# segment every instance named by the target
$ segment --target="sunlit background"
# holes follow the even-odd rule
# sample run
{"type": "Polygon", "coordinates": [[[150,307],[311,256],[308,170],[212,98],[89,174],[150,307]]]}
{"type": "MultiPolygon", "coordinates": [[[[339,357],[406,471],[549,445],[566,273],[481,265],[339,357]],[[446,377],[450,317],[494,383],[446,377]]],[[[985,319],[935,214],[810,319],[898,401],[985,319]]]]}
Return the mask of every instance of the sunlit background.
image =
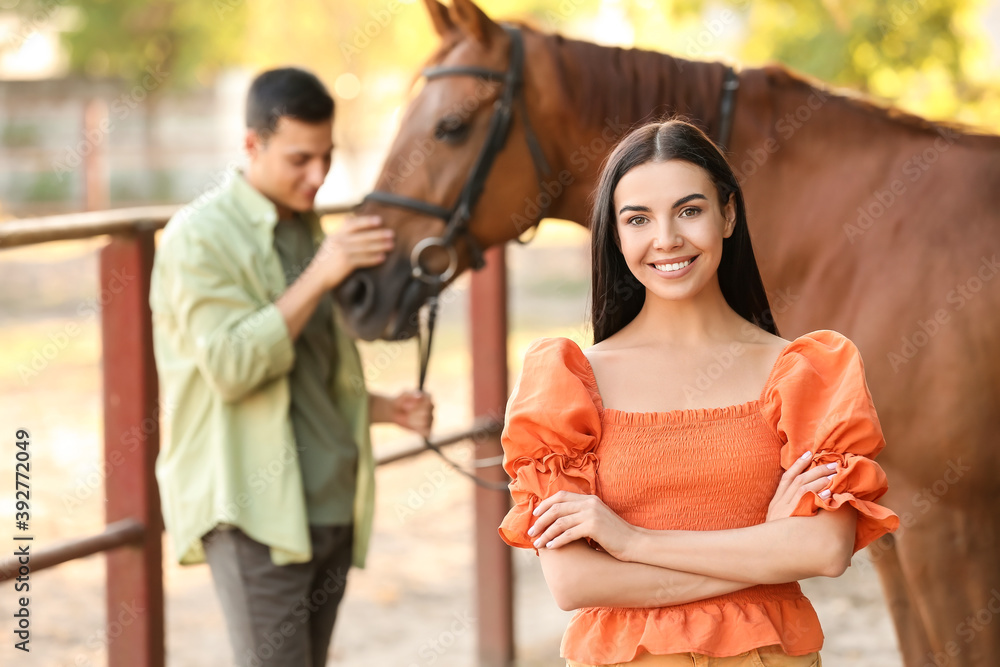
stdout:
{"type": "MultiPolygon", "coordinates": [[[[396,127],[416,67],[437,44],[421,0],[0,0],[0,81],[0,153],[0,216],[21,216],[78,210],[87,205],[80,142],[85,139],[83,118],[88,99],[103,98],[111,126],[90,144],[103,153],[107,195],[89,207],[181,202],[192,198],[230,161],[239,160],[243,96],[253,73],[269,67],[296,63],[318,72],[338,101],[336,163],[320,198],[321,203],[354,201],[370,187],[396,127]]],[[[600,43],[662,51],[687,59],[729,61],[751,67],[774,60],[836,86],[863,93],[930,118],[958,121],[996,133],[1000,127],[1000,3],[981,0],[769,0],[726,2],[695,0],[487,0],[481,5],[493,18],[522,20],[543,30],[600,43]]]]}
{"type": "MultiPolygon", "coordinates": [[[[5,220],[92,209],[190,201],[210,186],[229,163],[241,160],[244,96],[254,73],[273,66],[300,65],[319,73],[337,99],[335,164],[319,197],[320,203],[355,202],[370,188],[395,131],[415,72],[437,43],[421,0],[0,0],[0,225],[5,220]],[[87,130],[86,116],[107,117],[105,129],[87,130]],[[87,188],[88,171],[102,186],[87,188]]],[[[605,44],[656,50],[692,60],[722,60],[750,67],[777,61],[830,84],[927,117],[962,122],[981,131],[1000,132],[1000,3],[977,0],[819,0],[728,2],[693,0],[483,0],[481,6],[494,19],[517,19],[544,30],[605,44]]],[[[35,245],[0,252],[0,425],[23,424],[33,428],[34,520],[40,544],[101,532],[104,527],[100,323],[96,316],[97,254],[106,238],[35,245]]],[[[370,566],[352,574],[330,658],[335,665],[473,665],[475,628],[454,624],[474,610],[471,486],[431,456],[380,469],[377,519],[370,566]],[[413,495],[431,479],[445,479],[429,497],[413,495]]],[[[586,233],[571,224],[546,222],[532,245],[508,248],[511,379],[530,340],[545,335],[583,336],[589,275],[586,233]]],[[[106,665],[103,559],[94,556],[33,576],[34,651],[27,665],[106,665]]],[[[873,568],[863,551],[843,578],[804,581],[827,634],[823,661],[835,667],[901,667],[892,626],[873,568]]],[[[166,545],[167,643],[170,667],[216,667],[228,653],[224,627],[206,567],[179,568],[166,545]]],[[[450,290],[444,304],[428,381],[440,431],[461,428],[472,419],[466,274],[450,290]]],[[[519,667],[560,665],[557,646],[568,617],[550,599],[533,554],[517,553],[516,627],[519,667]]],[[[416,347],[378,343],[361,345],[372,388],[386,393],[413,388],[416,379],[416,347]]],[[[374,428],[377,450],[413,440],[392,426],[374,428]]],[[[6,643],[0,647],[0,664],[23,664],[6,643]]],[[[14,459],[7,439],[0,441],[0,460],[14,459]]],[[[453,455],[467,462],[470,448],[458,447],[453,455]]]]}

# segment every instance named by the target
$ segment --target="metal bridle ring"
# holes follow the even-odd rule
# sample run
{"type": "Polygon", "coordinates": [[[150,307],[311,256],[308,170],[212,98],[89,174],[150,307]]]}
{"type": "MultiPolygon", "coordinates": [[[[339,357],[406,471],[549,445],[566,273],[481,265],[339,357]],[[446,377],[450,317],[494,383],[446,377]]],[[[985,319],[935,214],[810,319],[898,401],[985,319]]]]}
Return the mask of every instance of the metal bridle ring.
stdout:
{"type": "Polygon", "coordinates": [[[441,237],[429,237],[421,240],[413,247],[410,258],[413,277],[432,285],[445,283],[456,273],[458,262],[457,252],[452,245],[447,245],[441,237]],[[420,257],[426,249],[437,246],[448,252],[449,263],[444,272],[436,276],[432,276],[423,269],[420,263],[420,257]]]}

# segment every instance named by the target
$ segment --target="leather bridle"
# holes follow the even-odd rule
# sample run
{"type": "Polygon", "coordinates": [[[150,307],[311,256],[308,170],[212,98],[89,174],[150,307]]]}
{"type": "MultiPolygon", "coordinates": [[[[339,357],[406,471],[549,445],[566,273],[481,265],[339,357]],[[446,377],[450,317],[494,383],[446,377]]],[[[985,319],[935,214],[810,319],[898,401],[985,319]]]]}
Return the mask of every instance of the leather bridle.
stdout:
{"type": "MultiPolygon", "coordinates": [[[[454,241],[463,236],[469,249],[471,267],[476,271],[485,265],[482,248],[469,229],[469,223],[496,158],[505,145],[510,130],[515,103],[520,110],[524,125],[526,138],[541,192],[545,178],[551,174],[551,169],[531,125],[523,94],[524,46],[521,31],[517,26],[502,25],[510,39],[509,63],[506,72],[476,66],[437,66],[424,69],[421,74],[428,80],[448,76],[470,76],[503,84],[501,95],[495,102],[485,141],[455,204],[450,208],[387,191],[374,190],[363,199],[361,205],[371,202],[402,208],[443,220],[446,224],[443,236],[424,238],[413,247],[410,258],[411,274],[400,300],[400,313],[419,310],[424,285],[433,291],[427,299],[429,308],[426,339],[420,336],[419,346],[420,364],[418,387],[422,392],[426,377],[438,304],[438,294],[457,271],[458,259],[454,241]],[[448,266],[440,274],[429,274],[419,261],[425,251],[436,246],[448,254],[448,266]]],[[[717,144],[724,153],[731,129],[739,78],[732,68],[727,66],[720,103],[720,124],[717,144]]],[[[445,455],[437,445],[424,438],[425,447],[435,452],[456,470],[481,486],[492,490],[507,491],[507,483],[492,482],[464,469],[445,455]]],[[[490,467],[500,464],[502,457],[475,461],[475,467],[490,467]]],[[[532,226],[536,225],[546,216],[548,204],[540,210],[532,226]]]]}
{"type": "MultiPolygon", "coordinates": [[[[373,191],[364,198],[362,204],[370,201],[412,210],[419,213],[444,220],[447,226],[442,237],[429,237],[416,244],[411,252],[412,277],[440,289],[457,271],[458,257],[453,242],[463,235],[469,248],[472,269],[477,270],[484,265],[482,248],[469,230],[469,223],[496,158],[505,145],[510,129],[515,103],[521,111],[527,141],[540,186],[545,178],[551,174],[551,169],[532,128],[522,94],[524,59],[523,39],[519,27],[503,25],[511,41],[508,69],[503,71],[474,66],[438,66],[425,69],[422,73],[427,80],[448,76],[468,76],[503,83],[501,95],[495,102],[485,141],[455,204],[449,209],[436,204],[386,191],[373,191]],[[430,274],[423,268],[420,259],[425,250],[438,246],[448,254],[449,266],[439,274],[430,274]]],[[[535,224],[544,217],[545,211],[541,211],[535,224]]]]}

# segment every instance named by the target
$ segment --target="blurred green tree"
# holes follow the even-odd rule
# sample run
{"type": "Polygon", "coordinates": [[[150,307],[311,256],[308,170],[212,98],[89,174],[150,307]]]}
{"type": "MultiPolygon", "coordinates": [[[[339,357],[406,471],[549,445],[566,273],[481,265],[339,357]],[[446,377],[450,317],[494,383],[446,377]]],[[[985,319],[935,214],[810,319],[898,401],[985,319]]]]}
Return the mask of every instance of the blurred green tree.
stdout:
{"type": "Polygon", "coordinates": [[[629,5],[628,15],[636,30],[635,45],[697,58],[726,57],[752,66],[774,60],[833,85],[852,89],[929,118],[956,120],[1000,133],[1000,82],[990,41],[982,26],[987,7],[983,0],[735,0],[723,2],[708,0],[680,0],[660,2],[637,1],[629,5]],[[664,28],[672,39],[664,41],[664,28]]]}
{"type": "MultiPolygon", "coordinates": [[[[1000,133],[1000,69],[983,28],[986,0],[573,0],[480,0],[479,5],[495,19],[524,19],[543,29],[585,39],[655,50],[693,59],[729,59],[751,66],[775,60],[828,83],[862,92],[930,118],[958,120],[1000,133]]],[[[300,64],[315,70],[346,102],[358,97],[393,105],[401,100],[408,77],[437,44],[421,0],[24,0],[20,7],[29,12],[59,4],[77,9],[81,19],[65,34],[74,71],[141,79],[152,67],[170,72],[170,84],[208,83],[220,68],[237,63],[258,69],[285,64],[300,64]]]]}
{"type": "Polygon", "coordinates": [[[150,74],[172,86],[184,86],[209,83],[220,68],[240,62],[243,57],[246,9],[244,0],[24,0],[17,8],[27,16],[51,14],[57,5],[61,11],[73,16],[64,26],[63,39],[68,50],[70,68],[73,72],[100,77],[120,77],[128,81],[149,81],[150,74]]]}

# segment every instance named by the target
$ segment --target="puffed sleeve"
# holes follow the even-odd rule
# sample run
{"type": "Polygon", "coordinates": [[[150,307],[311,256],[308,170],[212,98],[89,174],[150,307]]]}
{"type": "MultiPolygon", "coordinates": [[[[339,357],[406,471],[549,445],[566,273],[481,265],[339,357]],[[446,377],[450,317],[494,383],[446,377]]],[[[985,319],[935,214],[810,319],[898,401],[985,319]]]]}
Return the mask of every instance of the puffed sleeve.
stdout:
{"type": "Polygon", "coordinates": [[[792,516],[814,516],[821,509],[835,510],[847,503],[856,508],[858,512],[854,549],[855,553],[882,535],[896,530],[900,521],[896,514],[875,502],[886,493],[888,486],[886,475],[874,459],[885,446],[882,430],[865,378],[861,356],[852,341],[836,331],[820,330],[801,337],[792,342],[779,359],[773,380],[765,392],[762,411],[782,442],[780,464],[786,470],[806,451],[813,451],[810,468],[836,461],[840,464],[828,498],[820,498],[816,492],[805,492],[794,510],[792,516]]]}
{"type": "Polygon", "coordinates": [[[512,479],[509,485],[513,505],[499,527],[499,535],[509,545],[522,548],[534,548],[527,532],[534,520],[532,512],[539,502],[561,490],[584,494],[595,494],[597,458],[593,451],[601,436],[601,422],[596,402],[596,387],[585,356],[572,340],[564,338],[543,338],[532,343],[526,353],[521,374],[507,403],[505,423],[501,436],[504,453],[504,469],[512,479]]]}

